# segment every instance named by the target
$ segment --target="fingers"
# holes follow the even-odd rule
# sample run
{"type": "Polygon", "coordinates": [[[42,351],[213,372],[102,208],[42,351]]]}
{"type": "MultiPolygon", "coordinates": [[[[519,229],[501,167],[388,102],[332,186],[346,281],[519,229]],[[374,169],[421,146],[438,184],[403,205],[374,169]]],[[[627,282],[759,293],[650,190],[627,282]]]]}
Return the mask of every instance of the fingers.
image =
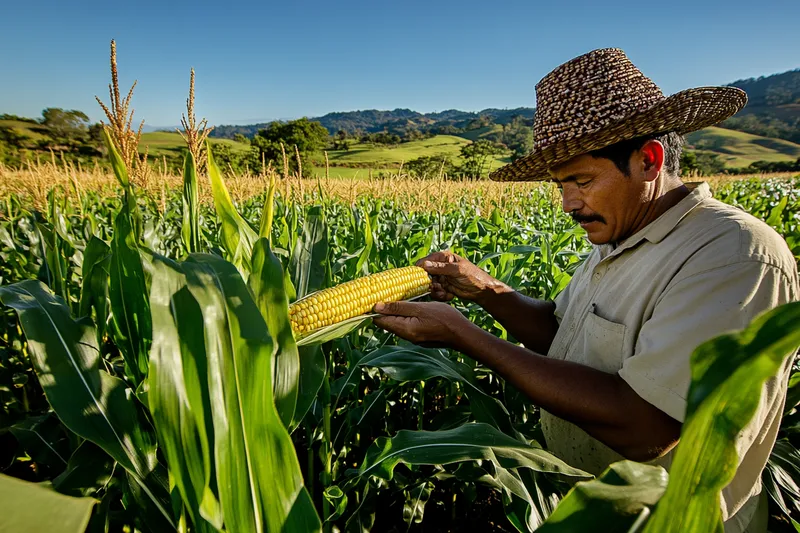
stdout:
{"type": "Polygon", "coordinates": [[[379,302],[373,307],[374,312],[385,315],[391,315],[405,317],[414,317],[419,315],[417,311],[419,303],[400,301],[398,302],[379,302]]]}
{"type": "Polygon", "coordinates": [[[433,262],[448,263],[455,263],[459,261],[460,257],[447,250],[441,251],[432,253],[425,257],[419,260],[414,264],[417,266],[422,266],[424,262],[429,261],[433,262]]]}
{"type": "Polygon", "coordinates": [[[459,275],[459,265],[453,262],[439,261],[432,261],[428,260],[419,265],[431,275],[454,276],[459,275]]]}
{"type": "Polygon", "coordinates": [[[447,291],[441,284],[437,282],[433,282],[431,285],[430,295],[432,299],[440,301],[449,301],[454,299],[455,295],[447,291]]]}

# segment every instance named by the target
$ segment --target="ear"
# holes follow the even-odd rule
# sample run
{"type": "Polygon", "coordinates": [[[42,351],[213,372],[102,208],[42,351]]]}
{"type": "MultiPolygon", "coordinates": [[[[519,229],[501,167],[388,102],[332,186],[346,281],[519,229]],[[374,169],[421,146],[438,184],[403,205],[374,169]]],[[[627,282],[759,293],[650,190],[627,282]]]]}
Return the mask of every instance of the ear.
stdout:
{"type": "Polygon", "coordinates": [[[648,181],[653,181],[659,176],[664,164],[664,147],[659,141],[653,140],[648,140],[641,149],[642,162],[645,180],[648,181]]]}

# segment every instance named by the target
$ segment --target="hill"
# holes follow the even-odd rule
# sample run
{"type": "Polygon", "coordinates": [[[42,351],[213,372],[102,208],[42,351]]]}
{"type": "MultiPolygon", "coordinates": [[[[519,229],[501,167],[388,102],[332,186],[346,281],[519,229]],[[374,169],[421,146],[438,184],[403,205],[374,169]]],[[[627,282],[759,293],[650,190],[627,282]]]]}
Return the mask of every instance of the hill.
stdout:
{"type": "Polygon", "coordinates": [[[718,154],[720,159],[725,163],[726,167],[743,168],[757,161],[767,161],[771,162],[795,160],[800,157],[800,144],[793,143],[782,139],[770,138],[718,127],[710,127],[687,135],[687,140],[690,149],[694,149],[700,152],[708,152],[718,154]]]}
{"type": "MultiPolygon", "coordinates": [[[[492,124],[507,124],[516,116],[521,116],[528,124],[532,121],[535,111],[531,106],[511,109],[488,108],[477,112],[471,112],[452,109],[429,113],[423,113],[401,108],[390,110],[363,110],[331,113],[310,119],[320,122],[332,136],[341,130],[349,134],[386,132],[402,135],[411,129],[430,134],[456,134],[472,139],[481,135],[476,129],[484,128],[492,124]]],[[[748,104],[741,112],[721,124],[725,128],[761,136],[782,139],[800,144],[800,68],[782,73],[734,81],[727,85],[741,88],[748,93],[748,104]]],[[[217,125],[211,135],[217,138],[233,138],[237,132],[251,138],[269,123],[247,125],[217,125]]]]}
{"type": "MultiPolygon", "coordinates": [[[[448,133],[447,127],[462,129],[468,128],[473,121],[478,121],[483,117],[496,124],[507,124],[517,115],[532,121],[534,114],[534,108],[522,107],[512,109],[504,109],[488,108],[478,112],[468,112],[454,109],[424,114],[407,109],[383,110],[366,110],[329,113],[323,116],[309,119],[320,122],[332,136],[341,130],[353,135],[358,132],[371,133],[386,131],[390,133],[401,133],[411,127],[424,132],[439,133],[448,133]]],[[[216,126],[210,135],[217,138],[231,138],[238,133],[252,138],[260,129],[265,129],[269,123],[247,125],[224,125],[216,126]]]]}
{"type": "Polygon", "coordinates": [[[800,143],[800,69],[773,75],[736,81],[728,85],[741,88],[748,93],[748,103],[744,109],[735,116],[722,123],[723,127],[763,136],[777,138],[800,143]]]}
{"type": "MultiPolygon", "coordinates": [[[[146,146],[148,150],[149,155],[160,157],[162,155],[170,156],[180,154],[182,150],[186,148],[186,143],[180,134],[176,132],[159,132],[142,133],[139,145],[140,152],[144,152],[146,146]]],[[[209,139],[212,144],[225,144],[229,146],[234,153],[241,154],[247,153],[251,147],[247,144],[238,142],[228,139],[209,139]]]]}

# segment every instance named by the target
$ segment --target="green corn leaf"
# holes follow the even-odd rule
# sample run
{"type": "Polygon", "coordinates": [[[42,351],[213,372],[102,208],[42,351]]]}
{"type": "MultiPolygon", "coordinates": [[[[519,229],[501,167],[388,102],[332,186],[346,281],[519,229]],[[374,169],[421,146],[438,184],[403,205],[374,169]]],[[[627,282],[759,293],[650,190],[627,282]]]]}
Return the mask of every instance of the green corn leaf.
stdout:
{"type": "Polygon", "coordinates": [[[106,146],[109,152],[109,156],[114,174],[122,187],[126,189],[130,188],[130,181],[125,164],[114,142],[111,138],[107,128],[103,127],[103,135],[106,146]]]}
{"type": "Polygon", "coordinates": [[[273,392],[279,416],[287,428],[292,425],[297,401],[300,372],[300,360],[288,313],[288,299],[285,291],[283,269],[280,261],[271,251],[268,239],[262,237],[255,243],[252,264],[253,269],[248,283],[257,305],[267,325],[270,335],[274,341],[274,359],[273,392]]]}
{"type": "Polygon", "coordinates": [[[560,487],[561,483],[556,483],[552,476],[530,469],[507,469],[495,466],[496,473],[489,484],[503,491],[505,495],[504,506],[507,518],[518,531],[525,533],[536,530],[550,516],[557,506],[565,490],[560,487]]]}
{"type": "Polygon", "coordinates": [[[149,350],[152,337],[152,329],[147,286],[140,252],[127,211],[123,209],[116,218],[113,238],[111,242],[110,281],[109,293],[116,341],[125,360],[126,371],[135,384],[141,383],[147,375],[149,350]]]}
{"type": "Polygon", "coordinates": [[[356,275],[369,275],[369,260],[373,247],[373,242],[374,242],[370,220],[370,216],[368,212],[364,217],[364,225],[363,235],[365,242],[363,250],[359,256],[356,266],[356,275]]]}
{"type": "Polygon", "coordinates": [[[272,392],[273,344],[267,326],[240,275],[233,265],[215,256],[196,254],[182,265],[191,292],[199,306],[204,318],[204,335],[208,362],[209,392],[215,436],[214,453],[216,474],[227,531],[319,531],[321,527],[318,516],[305,487],[293,443],[276,410],[272,392]]]}
{"type": "Polygon", "coordinates": [[[800,533],[800,522],[791,517],[800,513],[800,451],[787,440],[778,440],[775,445],[762,475],[762,480],[766,491],[795,529],[800,533]]]}
{"type": "Polygon", "coordinates": [[[108,132],[108,128],[103,127],[103,134],[104,140],[109,153],[109,158],[111,162],[113,171],[118,181],[123,188],[124,192],[123,205],[123,211],[127,210],[131,219],[136,242],[139,242],[142,234],[143,223],[141,214],[138,209],[136,197],[133,189],[133,185],[130,180],[125,163],[122,158],[117,147],[108,132]]]}
{"type": "Polygon", "coordinates": [[[166,486],[157,463],[154,433],[141,406],[122,380],[112,376],[100,368],[100,358],[95,329],[88,320],[75,321],[61,299],[56,297],[40,281],[28,280],[6,287],[0,287],[0,302],[16,311],[25,334],[34,368],[49,403],[65,426],[78,435],[93,442],[102,448],[130,473],[141,490],[162,515],[163,520],[173,528],[172,518],[165,503],[168,499],[166,486]]]}
{"type": "Polygon", "coordinates": [[[556,509],[536,531],[543,533],[578,532],[595,530],[598,524],[602,524],[603,531],[608,533],[637,531],[650,515],[651,511],[663,494],[667,486],[668,476],[664,468],[627,461],[621,461],[611,465],[596,479],[578,482],[561,501],[556,509]]]}
{"type": "Polygon", "coordinates": [[[196,163],[191,152],[188,152],[185,159],[183,178],[183,192],[182,201],[183,213],[181,231],[184,247],[187,253],[194,253],[200,251],[199,201],[198,182],[196,163]]]}
{"type": "Polygon", "coordinates": [[[647,525],[645,532],[715,531],[723,528],[719,493],[734,477],[739,459],[735,447],[736,436],[752,418],[758,406],[764,382],[777,373],[786,360],[800,345],[800,302],[793,302],[759,315],[744,331],[720,336],[703,343],[691,356],[692,381],[689,389],[687,411],[680,438],[670,470],[670,484],[647,525]]]}
{"type": "Polygon", "coordinates": [[[198,334],[203,328],[203,316],[197,303],[190,293],[181,266],[167,259],[155,255],[153,265],[154,275],[150,298],[153,323],[153,342],[150,359],[149,389],[148,400],[162,450],[166,457],[171,475],[197,531],[211,532],[222,529],[223,516],[216,493],[212,459],[214,435],[208,384],[208,362],[203,336],[198,334]]]}
{"type": "Polygon", "coordinates": [[[68,302],[67,277],[66,275],[68,271],[67,263],[62,253],[59,234],[53,229],[48,227],[43,224],[35,223],[36,230],[40,236],[40,242],[45,260],[42,265],[38,278],[49,286],[54,292],[68,302]]]}
{"type": "Polygon", "coordinates": [[[300,424],[318,397],[318,393],[327,374],[327,365],[325,357],[319,344],[304,346],[298,346],[300,365],[300,373],[298,385],[298,393],[293,420],[289,428],[290,433],[294,431],[300,424]]]}
{"type": "Polygon", "coordinates": [[[316,205],[310,208],[304,223],[302,231],[302,238],[298,238],[290,263],[290,271],[292,275],[292,282],[296,292],[296,298],[300,299],[315,291],[322,289],[325,284],[325,273],[328,254],[328,229],[324,219],[324,215],[321,206],[316,205]]]}
{"type": "Polygon", "coordinates": [[[550,453],[520,441],[504,434],[490,425],[481,423],[471,423],[452,430],[430,431],[417,431],[401,430],[392,438],[380,437],[370,446],[361,465],[355,474],[361,477],[369,475],[389,480],[393,477],[394,468],[400,463],[416,465],[440,465],[466,461],[487,460],[503,468],[528,468],[538,471],[579,478],[590,478],[590,474],[570,466],[550,453]]]}
{"type": "Polygon", "coordinates": [[[57,472],[66,467],[69,454],[67,438],[63,428],[54,415],[50,414],[27,418],[15,424],[9,428],[11,432],[32,459],[41,466],[45,465],[52,468],[57,472]]]}
{"type": "Polygon", "coordinates": [[[252,257],[253,246],[258,237],[257,233],[253,230],[249,224],[237,211],[235,207],[211,152],[210,145],[207,144],[208,170],[216,212],[221,224],[221,242],[228,255],[229,261],[235,265],[245,280],[248,278],[251,268],[250,262],[252,257]]]}
{"type": "Polygon", "coordinates": [[[373,315],[361,315],[315,330],[315,331],[300,337],[296,341],[298,346],[309,346],[318,345],[343,337],[371,319],[373,315]]]}
{"type": "Polygon", "coordinates": [[[84,440],[72,454],[69,458],[67,465],[63,472],[53,480],[53,487],[60,493],[72,496],[92,496],[100,489],[108,484],[112,477],[114,471],[115,461],[101,448],[89,440],[84,440]]]}
{"type": "Polygon", "coordinates": [[[275,176],[274,173],[270,175],[270,182],[265,199],[259,232],[259,237],[263,238],[267,238],[271,246],[272,242],[272,231],[274,207],[274,196],[276,185],[275,176]]]}
{"type": "Polygon", "coordinates": [[[0,474],[0,499],[3,503],[3,511],[0,515],[0,532],[30,533],[48,531],[55,531],[67,533],[82,533],[86,530],[95,500],[91,498],[78,498],[60,494],[42,485],[0,474]]]}
{"type": "Polygon", "coordinates": [[[79,311],[79,316],[91,316],[93,310],[95,316],[94,320],[97,330],[99,343],[103,339],[109,314],[109,274],[111,258],[110,247],[103,241],[93,236],[87,245],[84,254],[84,259],[82,267],[82,281],[79,311]]]}
{"type": "Polygon", "coordinates": [[[442,350],[434,349],[427,349],[412,345],[386,346],[370,353],[359,362],[360,366],[381,368],[390,378],[402,381],[421,381],[436,378],[442,378],[455,382],[463,383],[470,402],[471,409],[477,421],[490,424],[509,435],[518,436],[510,422],[510,416],[502,403],[488,395],[480,388],[472,370],[464,364],[448,359],[442,350]]]}

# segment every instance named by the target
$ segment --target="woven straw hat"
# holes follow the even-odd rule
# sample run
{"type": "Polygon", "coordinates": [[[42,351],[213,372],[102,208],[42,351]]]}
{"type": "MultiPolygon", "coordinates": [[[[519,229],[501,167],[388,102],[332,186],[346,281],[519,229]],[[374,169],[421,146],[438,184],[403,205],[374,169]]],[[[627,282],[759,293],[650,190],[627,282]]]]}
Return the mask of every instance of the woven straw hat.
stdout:
{"type": "Polygon", "coordinates": [[[536,85],[536,110],[534,122],[534,148],[530,154],[491,173],[489,178],[496,181],[533,181],[551,179],[547,170],[576,156],[631,138],[674,131],[683,134],[715,124],[735,114],[745,106],[748,98],[743,90],[733,87],[703,87],[687,89],[666,98],[655,83],[638,70],[621,49],[610,48],[596,50],[572,59],[553,70],[536,85]]]}

